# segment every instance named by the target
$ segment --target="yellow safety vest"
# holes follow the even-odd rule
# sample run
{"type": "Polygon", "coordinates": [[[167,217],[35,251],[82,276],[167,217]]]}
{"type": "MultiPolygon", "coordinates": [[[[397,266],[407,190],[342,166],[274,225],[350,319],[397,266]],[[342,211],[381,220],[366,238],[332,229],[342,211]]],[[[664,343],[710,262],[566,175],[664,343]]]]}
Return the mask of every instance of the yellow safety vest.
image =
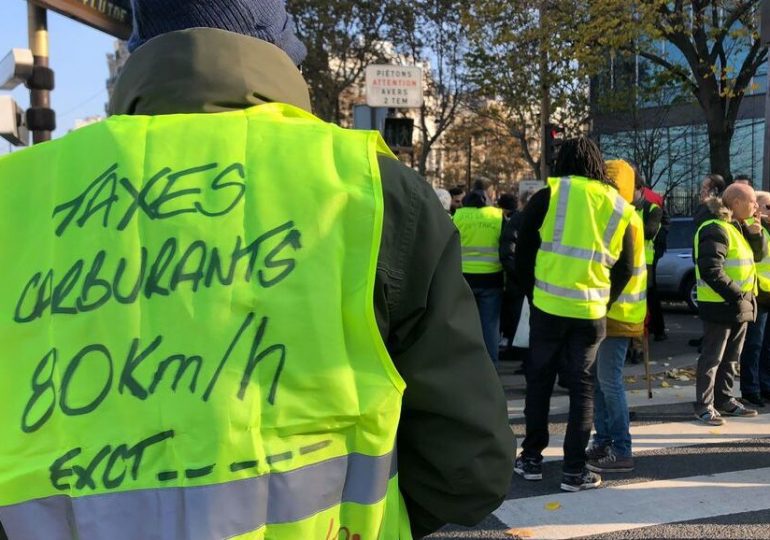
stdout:
{"type": "Polygon", "coordinates": [[[0,520],[10,538],[253,538],[258,539],[411,538],[395,462],[395,444],[404,384],[385,349],[375,320],[373,294],[383,215],[383,199],[377,153],[390,153],[377,132],[344,130],[288,105],[274,103],[227,113],[156,116],[118,116],[1,159],[0,231],[4,281],[0,291],[0,520]]]}
{"type": "Polygon", "coordinates": [[[635,210],[612,187],[601,182],[581,177],[548,178],[551,194],[549,206],[543,224],[540,229],[541,245],[536,258],[533,302],[536,307],[547,313],[564,317],[595,320],[605,316],[610,294],[610,269],[616,262],[622,250],[622,238],[635,210]]]}
{"type": "MultiPolygon", "coordinates": [[[[770,293],[770,254],[763,258],[760,262],[755,264],[757,275],[758,289],[764,292],[770,293]]],[[[766,241],[770,246],[770,235],[764,225],[762,225],[762,233],[766,241]]],[[[749,224],[754,224],[754,218],[750,218],[745,221],[749,224]]]]}
{"type": "MultiPolygon", "coordinates": [[[[659,225],[655,235],[650,239],[646,239],[644,244],[645,252],[646,264],[653,265],[654,261],[654,242],[656,238],[661,226],[659,225]]],[[[641,218],[644,224],[644,207],[641,208],[636,210],[636,214],[641,218]]],[[[649,205],[650,212],[656,208],[660,207],[656,204],[650,202],[650,207],[649,205]]]]}
{"type": "Polygon", "coordinates": [[[462,273],[477,274],[486,274],[502,272],[502,265],[499,259],[499,247],[503,218],[502,209],[488,206],[483,208],[464,207],[457,210],[453,217],[454,222],[460,234],[462,250],[462,273]]]}
{"type": "MultiPolygon", "coordinates": [[[[713,219],[705,222],[698,228],[695,238],[695,256],[697,261],[699,249],[699,236],[702,229],[709,224],[716,224],[726,232],[728,239],[728,249],[724,263],[724,270],[727,276],[736,283],[742,292],[756,292],[757,274],[753,257],[753,252],[748,242],[740,231],[731,223],[718,219],[713,219]]],[[[705,282],[701,278],[699,267],[696,263],[697,296],[698,302],[724,302],[725,300],[705,282]]]]}
{"type": "Polygon", "coordinates": [[[619,297],[612,305],[607,314],[607,318],[626,323],[636,324],[644,321],[647,311],[646,297],[647,283],[647,268],[645,254],[644,225],[641,218],[635,213],[631,218],[630,227],[632,227],[634,239],[634,270],[631,278],[619,297]]]}

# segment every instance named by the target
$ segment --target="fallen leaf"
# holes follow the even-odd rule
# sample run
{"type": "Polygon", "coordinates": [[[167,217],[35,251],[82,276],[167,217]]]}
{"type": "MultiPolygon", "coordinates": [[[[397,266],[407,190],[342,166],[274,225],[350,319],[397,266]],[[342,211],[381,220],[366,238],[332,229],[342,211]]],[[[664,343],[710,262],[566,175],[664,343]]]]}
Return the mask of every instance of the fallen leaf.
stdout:
{"type": "Polygon", "coordinates": [[[718,435],[722,433],[718,430],[710,430],[709,433],[711,434],[718,435]]]}
{"type": "Polygon", "coordinates": [[[667,382],[666,381],[662,381],[660,385],[660,386],[664,388],[668,388],[672,386],[667,382]]]}
{"type": "Polygon", "coordinates": [[[562,507],[561,506],[559,502],[549,502],[545,504],[545,508],[550,511],[554,511],[557,510],[562,507]]]}
{"type": "Polygon", "coordinates": [[[682,375],[678,377],[677,380],[682,381],[690,381],[690,378],[686,375],[682,375]]]}
{"type": "Polygon", "coordinates": [[[636,377],[632,376],[629,376],[625,378],[625,382],[629,384],[632,384],[637,382],[637,381],[636,377]]]}
{"type": "Polygon", "coordinates": [[[518,538],[529,538],[533,536],[532,530],[511,528],[505,531],[505,535],[518,538]]]}

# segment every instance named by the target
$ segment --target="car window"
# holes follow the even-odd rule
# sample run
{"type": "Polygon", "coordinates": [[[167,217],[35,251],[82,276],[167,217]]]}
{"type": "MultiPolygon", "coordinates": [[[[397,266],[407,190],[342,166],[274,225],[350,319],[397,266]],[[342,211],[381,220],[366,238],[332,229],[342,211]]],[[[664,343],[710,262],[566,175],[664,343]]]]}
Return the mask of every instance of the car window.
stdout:
{"type": "Polygon", "coordinates": [[[672,220],[667,238],[667,249],[685,249],[692,248],[695,229],[693,220],[689,219],[687,220],[672,220]]]}

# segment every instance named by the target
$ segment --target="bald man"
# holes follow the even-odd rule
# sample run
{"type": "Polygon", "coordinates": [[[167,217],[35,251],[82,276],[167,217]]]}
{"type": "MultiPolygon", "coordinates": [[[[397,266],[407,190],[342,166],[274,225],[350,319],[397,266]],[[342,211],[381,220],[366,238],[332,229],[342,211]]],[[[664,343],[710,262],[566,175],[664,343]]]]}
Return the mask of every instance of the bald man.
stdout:
{"type": "Polygon", "coordinates": [[[712,197],[704,201],[711,216],[701,224],[695,235],[697,291],[700,317],[704,327],[704,341],[697,367],[695,417],[706,425],[716,426],[724,424],[724,416],[756,416],[758,411],[746,407],[731,396],[734,378],[746,335],[747,323],[755,320],[757,306],[755,297],[756,277],[755,262],[760,262],[767,253],[767,245],[762,234],[755,191],[749,186],[744,184],[731,184],[720,197],[712,197]]]}

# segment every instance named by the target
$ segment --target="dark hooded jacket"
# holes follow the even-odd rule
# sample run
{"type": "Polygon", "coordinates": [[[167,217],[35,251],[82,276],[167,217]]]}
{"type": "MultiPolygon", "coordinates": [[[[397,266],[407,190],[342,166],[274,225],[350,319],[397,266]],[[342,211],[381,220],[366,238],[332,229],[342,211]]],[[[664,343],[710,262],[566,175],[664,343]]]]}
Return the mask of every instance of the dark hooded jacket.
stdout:
{"type": "Polygon", "coordinates": [[[729,223],[740,231],[750,244],[756,262],[760,261],[767,253],[767,246],[762,234],[751,234],[745,224],[733,219],[732,213],[722,202],[721,198],[713,197],[704,202],[704,206],[709,212],[708,216],[702,211],[699,216],[701,226],[696,234],[696,262],[701,278],[718,294],[725,300],[721,302],[698,301],[699,316],[702,320],[714,323],[730,324],[755,321],[757,304],[754,294],[750,292],[742,292],[739,287],[724,271],[724,265],[728,249],[728,237],[722,226],[713,223],[702,225],[712,219],[718,219],[729,223]]]}
{"type": "MultiPolygon", "coordinates": [[[[384,222],[376,273],[374,304],[378,327],[393,361],[406,384],[397,442],[399,481],[415,536],[423,536],[448,522],[473,525],[500,505],[509,487],[516,444],[508,423],[506,403],[500,382],[486,352],[474,299],[462,276],[459,235],[428,183],[395,159],[379,157],[384,199],[384,222]]],[[[129,58],[116,85],[110,106],[111,114],[151,115],[218,112],[239,109],[274,101],[288,103],[310,111],[307,85],[286,54],[271,44],[227,31],[201,28],[168,33],[148,41],[129,58]]],[[[303,156],[302,148],[297,148],[297,157],[303,156]]]]}

